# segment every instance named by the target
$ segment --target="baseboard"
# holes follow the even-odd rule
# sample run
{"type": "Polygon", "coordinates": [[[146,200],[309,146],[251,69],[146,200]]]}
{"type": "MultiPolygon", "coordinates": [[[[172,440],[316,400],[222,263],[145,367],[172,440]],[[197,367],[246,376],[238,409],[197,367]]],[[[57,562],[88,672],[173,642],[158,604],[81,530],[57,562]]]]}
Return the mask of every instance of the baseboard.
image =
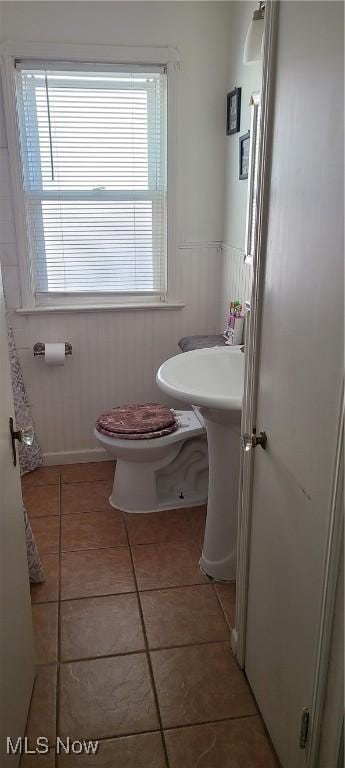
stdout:
{"type": "Polygon", "coordinates": [[[101,448],[93,448],[95,449],[90,449],[75,451],[63,452],[65,451],[50,453],[43,453],[43,462],[44,466],[49,466],[79,463],[84,463],[106,461],[111,460],[109,454],[101,448]]]}

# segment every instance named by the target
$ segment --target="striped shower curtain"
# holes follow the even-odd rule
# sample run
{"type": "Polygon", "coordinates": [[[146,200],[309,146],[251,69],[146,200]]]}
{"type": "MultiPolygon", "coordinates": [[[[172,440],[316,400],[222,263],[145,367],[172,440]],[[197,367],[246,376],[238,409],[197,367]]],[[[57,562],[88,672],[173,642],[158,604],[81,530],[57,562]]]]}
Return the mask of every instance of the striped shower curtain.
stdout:
{"type": "MultiPolygon", "coordinates": [[[[26,392],[20,363],[11,326],[8,323],[8,341],[10,366],[12,383],[16,428],[18,429],[29,426],[32,422],[29,403],[26,392]]],[[[25,507],[23,505],[23,510],[25,525],[27,552],[30,582],[37,583],[44,581],[44,573],[35,540],[32,531],[25,507]]],[[[33,444],[30,446],[23,443],[18,443],[19,458],[21,477],[39,467],[42,463],[42,453],[35,433],[33,444]]]]}

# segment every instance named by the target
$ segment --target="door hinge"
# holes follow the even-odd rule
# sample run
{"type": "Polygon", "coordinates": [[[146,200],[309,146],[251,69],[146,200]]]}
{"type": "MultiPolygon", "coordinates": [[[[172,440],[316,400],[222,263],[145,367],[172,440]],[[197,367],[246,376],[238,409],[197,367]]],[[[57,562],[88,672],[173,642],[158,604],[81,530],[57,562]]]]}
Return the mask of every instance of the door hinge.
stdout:
{"type": "Polygon", "coordinates": [[[299,745],[301,749],[305,749],[307,744],[309,725],[310,714],[308,708],[303,708],[301,716],[301,723],[300,730],[299,745]]]}

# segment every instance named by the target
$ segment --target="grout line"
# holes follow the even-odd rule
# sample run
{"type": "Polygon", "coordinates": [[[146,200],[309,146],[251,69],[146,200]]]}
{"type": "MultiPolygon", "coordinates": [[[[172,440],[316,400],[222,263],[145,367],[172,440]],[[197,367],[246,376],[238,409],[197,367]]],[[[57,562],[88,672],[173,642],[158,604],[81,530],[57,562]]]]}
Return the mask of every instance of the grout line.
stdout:
{"type": "MultiPolygon", "coordinates": [[[[107,544],[103,546],[83,547],[73,549],[61,550],[62,554],[73,552],[80,552],[97,550],[102,549],[102,550],[118,548],[126,548],[150,546],[160,546],[163,544],[182,544],[182,540],[173,540],[168,542],[162,541],[151,542],[150,544],[138,544],[132,545],[127,543],[125,544],[107,544]]],[[[87,512],[82,513],[72,513],[68,515],[62,513],[61,519],[68,517],[74,517],[78,514],[86,515],[93,513],[87,512]]],[[[34,519],[45,519],[55,517],[60,517],[57,515],[51,515],[49,516],[43,516],[34,519]]],[[[200,553],[202,551],[196,542],[190,541],[200,553]]],[[[94,513],[97,514],[107,510],[100,510],[94,513]]],[[[46,552],[46,554],[56,554],[56,552],[46,552]]]]}
{"type": "MultiPolygon", "coordinates": [[[[105,597],[120,597],[123,595],[129,595],[137,592],[141,595],[150,594],[157,592],[177,591],[178,590],[195,589],[195,587],[208,588],[213,587],[213,584],[198,583],[196,584],[191,584],[175,585],[168,587],[160,587],[142,590],[133,589],[120,592],[109,592],[96,594],[84,595],[68,598],[60,598],[62,602],[69,602],[87,600],[94,600],[105,597]]],[[[32,604],[37,605],[49,604],[58,602],[58,597],[55,598],[42,600],[32,604]]],[[[66,554],[65,552],[60,554],[66,554]]]]}
{"type": "MultiPolygon", "coordinates": [[[[155,733],[161,734],[157,726],[156,728],[152,729],[147,729],[146,731],[126,732],[119,734],[108,735],[100,737],[91,736],[89,737],[85,735],[84,737],[85,741],[89,740],[94,741],[98,741],[99,743],[118,740],[126,738],[155,733]]],[[[49,743],[49,751],[56,751],[56,744],[57,740],[55,739],[54,743],[49,743]]],[[[65,741],[69,736],[60,738],[65,741]]],[[[60,768],[60,764],[56,768],[60,768]]],[[[60,756],[62,753],[60,751],[60,756]]]]}
{"type": "Polygon", "coordinates": [[[55,488],[59,486],[59,481],[52,483],[35,483],[37,484],[25,482],[23,483],[24,478],[30,476],[30,473],[26,474],[28,475],[21,476],[22,490],[23,494],[24,494],[28,491],[32,491],[44,487],[55,488]]]}
{"type": "Polygon", "coordinates": [[[260,713],[259,712],[249,714],[241,715],[235,715],[231,717],[195,722],[193,723],[181,724],[173,726],[169,726],[164,729],[167,731],[172,731],[179,730],[183,728],[191,728],[199,726],[209,725],[224,722],[228,722],[236,720],[243,720],[251,718],[260,717],[260,713]]]}
{"type": "MultiPolygon", "coordinates": [[[[134,588],[129,590],[121,592],[107,592],[98,594],[84,595],[79,596],[75,597],[61,597],[61,603],[76,601],[87,599],[91,599],[98,598],[115,596],[128,595],[136,594],[136,589],[134,588]]],[[[66,553],[61,553],[64,554],[66,553]]]]}
{"type": "MultiPolygon", "coordinates": [[[[77,485],[75,486],[84,485],[99,485],[99,486],[103,485],[107,485],[108,489],[114,480],[114,476],[113,478],[105,478],[102,480],[72,480],[67,483],[61,480],[61,484],[62,488],[68,488],[72,485],[77,485]]],[[[115,509],[115,507],[112,508],[115,509]]]]}
{"type": "Polygon", "coordinates": [[[129,549],[133,572],[139,611],[142,624],[142,629],[144,638],[146,655],[151,683],[155,703],[159,725],[166,765],[169,768],[170,763],[169,762],[168,753],[164,735],[163,724],[159,705],[158,694],[156,688],[152,664],[149,648],[149,646],[143,612],[140,597],[132,550],[129,544],[129,539],[126,519],[124,519],[125,530],[129,549]]]}
{"type": "MultiPolygon", "coordinates": [[[[87,483],[113,483],[114,477],[114,470],[112,467],[112,473],[111,477],[92,479],[85,478],[81,480],[74,480],[62,481],[62,470],[60,470],[61,482],[61,486],[77,485],[87,483]]],[[[66,466],[74,466],[72,465],[63,465],[66,466]]]]}
{"type": "Polygon", "coordinates": [[[116,518],[115,515],[121,515],[121,512],[110,507],[106,507],[98,508],[98,507],[91,509],[83,509],[82,506],[85,502],[81,501],[77,503],[80,504],[80,508],[76,511],[67,511],[65,512],[61,511],[61,517],[71,517],[73,518],[79,515],[85,516],[94,514],[99,515],[102,513],[111,513],[114,519],[114,522],[116,522],[116,518]]]}
{"type": "MultiPolygon", "coordinates": [[[[106,512],[113,513],[121,512],[115,509],[108,506],[108,507],[97,508],[91,509],[79,509],[76,511],[66,511],[61,510],[61,515],[64,517],[68,516],[72,517],[76,515],[86,515],[90,514],[97,513],[97,514],[106,512]]],[[[77,502],[81,504],[83,502],[77,502]]]]}
{"type": "MultiPolygon", "coordinates": [[[[139,594],[150,594],[154,592],[162,591],[186,589],[198,587],[205,588],[212,588],[214,583],[195,583],[191,584],[174,585],[166,587],[159,587],[148,589],[138,590],[139,594]]],[[[133,589],[122,592],[108,592],[97,594],[83,595],[75,597],[60,598],[62,602],[81,600],[97,599],[97,598],[126,595],[132,594],[136,593],[137,589],[133,589]]],[[[32,602],[32,605],[44,604],[48,604],[59,601],[57,597],[53,599],[46,599],[32,602]]]]}
{"type": "MultiPolygon", "coordinates": [[[[216,584],[222,582],[217,582],[212,584],[214,591],[215,594],[221,610],[224,616],[226,623],[229,628],[231,634],[232,631],[234,627],[233,628],[231,624],[230,623],[229,617],[228,617],[220,597],[218,594],[216,587],[216,584]]],[[[234,626],[236,626],[235,623],[234,626]]]]}
{"type": "MultiPolygon", "coordinates": [[[[51,599],[39,600],[31,603],[37,605],[48,604],[60,601],[63,602],[69,602],[105,597],[126,595],[135,593],[144,594],[150,594],[156,592],[184,589],[199,587],[204,588],[212,588],[215,594],[218,603],[230,629],[234,628],[229,623],[226,613],[216,589],[216,584],[225,582],[217,582],[210,581],[206,582],[202,582],[184,583],[177,585],[158,586],[144,589],[135,588],[119,592],[103,592],[98,594],[80,595],[73,597],[63,597],[51,599]]],[[[121,549],[128,548],[130,554],[130,547],[125,545],[118,547],[101,548],[89,550],[76,550],[65,552],[61,552],[61,555],[68,555],[76,552],[93,551],[97,551],[100,549],[121,549]]],[[[60,553],[45,553],[58,555],[60,553]]]]}
{"type": "Polygon", "coordinates": [[[60,515],[64,517],[73,517],[80,514],[85,515],[94,513],[98,514],[102,512],[110,512],[112,513],[118,511],[108,507],[106,508],[87,509],[83,511],[79,510],[76,512],[63,512],[61,509],[61,513],[59,512],[41,515],[36,514],[36,515],[28,512],[28,515],[31,520],[43,519],[55,517],[60,517],[60,515]]]}
{"type": "MultiPolygon", "coordinates": [[[[35,673],[32,690],[30,700],[27,716],[25,727],[25,731],[24,735],[26,736],[28,735],[27,731],[30,719],[31,711],[33,706],[34,694],[36,685],[37,675],[37,666],[35,662],[35,673]]],[[[21,767],[23,763],[23,755],[21,755],[19,766],[19,768],[21,768],[21,767]]]]}
{"type": "Polygon", "coordinates": [[[141,542],[130,542],[128,546],[135,547],[139,547],[159,545],[182,544],[191,544],[199,549],[202,547],[197,539],[192,537],[192,533],[184,535],[184,537],[174,538],[174,534],[168,539],[159,539],[141,542]]]}
{"type": "MultiPolygon", "coordinates": [[[[190,723],[184,723],[172,726],[168,726],[162,731],[164,732],[184,729],[207,725],[215,725],[219,723],[258,718],[263,722],[259,712],[242,715],[236,715],[229,717],[218,719],[201,721],[190,723]]],[[[148,729],[144,731],[129,732],[119,733],[107,736],[104,736],[97,738],[101,745],[102,742],[114,741],[126,738],[155,733],[163,734],[158,727],[154,728],[148,729]]],[[[55,747],[53,744],[49,746],[51,750],[55,747]]]]}
{"type": "Polygon", "coordinates": [[[195,582],[193,583],[184,584],[178,585],[174,585],[162,587],[161,586],[157,587],[142,589],[138,590],[140,594],[144,594],[148,593],[149,594],[153,592],[162,591],[184,589],[199,587],[204,588],[209,588],[213,586],[213,582],[195,582]]]}
{"type": "MultiPolygon", "coordinates": [[[[98,546],[76,549],[61,549],[61,554],[68,554],[97,551],[103,550],[116,549],[121,549],[125,550],[128,548],[127,544],[115,544],[117,545],[98,546]]],[[[61,516],[62,518],[66,516],[61,516]]],[[[45,553],[48,554],[50,553],[45,553]]]]}
{"type": "Polygon", "coordinates": [[[114,478],[114,476],[111,478],[97,479],[93,480],[85,479],[81,480],[65,481],[61,481],[62,486],[64,487],[74,485],[90,484],[105,483],[112,483],[114,478]]]}
{"type": "MultiPolygon", "coordinates": [[[[129,549],[127,544],[122,545],[114,544],[109,544],[111,545],[104,546],[90,547],[85,549],[63,550],[61,548],[61,554],[65,555],[82,553],[83,552],[92,552],[101,550],[104,551],[109,551],[110,549],[123,550],[129,549]]],[[[45,553],[48,554],[58,554],[56,553],[45,553]]],[[[62,515],[61,518],[67,517],[62,515]]]]}
{"type": "MultiPolygon", "coordinates": [[[[176,644],[169,646],[150,647],[148,644],[148,649],[144,648],[141,648],[130,651],[108,653],[95,656],[88,656],[65,659],[60,659],[60,666],[63,665],[73,663],[78,663],[86,661],[92,661],[100,659],[122,657],[142,654],[146,652],[147,649],[149,653],[165,651],[209,645],[222,645],[230,643],[230,638],[223,639],[219,639],[176,644]]],[[[46,666],[49,664],[51,665],[57,662],[43,662],[42,665],[46,666]]]]}

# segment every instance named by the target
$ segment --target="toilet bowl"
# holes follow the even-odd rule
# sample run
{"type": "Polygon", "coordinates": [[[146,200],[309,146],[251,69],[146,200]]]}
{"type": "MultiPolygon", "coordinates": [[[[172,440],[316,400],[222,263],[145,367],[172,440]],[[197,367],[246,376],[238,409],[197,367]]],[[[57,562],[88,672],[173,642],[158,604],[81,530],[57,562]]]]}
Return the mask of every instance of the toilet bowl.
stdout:
{"type": "MultiPolygon", "coordinates": [[[[142,434],[140,431],[124,434],[108,431],[97,421],[94,432],[95,436],[104,449],[116,460],[115,476],[110,501],[111,505],[122,511],[136,513],[149,512],[203,504],[207,502],[208,484],[208,456],[206,431],[201,414],[195,409],[191,411],[172,411],[176,422],[170,430],[142,434]]],[[[121,432],[126,428],[121,426],[121,432]]]]}

